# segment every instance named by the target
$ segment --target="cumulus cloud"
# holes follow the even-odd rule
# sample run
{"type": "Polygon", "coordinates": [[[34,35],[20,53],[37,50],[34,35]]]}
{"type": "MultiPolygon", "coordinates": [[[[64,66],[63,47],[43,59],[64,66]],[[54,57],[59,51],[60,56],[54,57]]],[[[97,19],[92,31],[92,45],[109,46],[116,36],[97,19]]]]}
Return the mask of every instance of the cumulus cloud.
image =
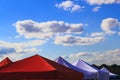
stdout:
{"type": "Polygon", "coordinates": [[[41,22],[41,23],[30,20],[25,20],[21,21],[17,21],[15,25],[16,29],[20,36],[24,36],[26,38],[40,38],[44,39],[47,38],[51,38],[53,35],[66,33],[73,34],[75,33],[80,34],[84,31],[83,26],[87,25],[85,24],[80,23],[76,24],[72,24],[62,21],[53,21],[41,22]]]}
{"type": "Polygon", "coordinates": [[[6,53],[8,54],[4,54],[0,55],[0,60],[1,62],[4,58],[9,57],[10,59],[10,60],[14,61],[22,59],[24,55],[24,53],[18,53],[20,54],[12,53],[6,53]]]}
{"type": "Polygon", "coordinates": [[[73,2],[68,0],[69,1],[65,1],[59,4],[56,4],[56,7],[63,8],[65,10],[70,10],[70,8],[74,5],[73,2]]]}
{"type": "Polygon", "coordinates": [[[17,54],[19,53],[8,53],[6,54],[0,54],[0,61],[1,61],[7,57],[9,57],[9,59],[13,61],[13,62],[19,60],[20,60],[27,57],[35,55],[37,53],[28,53],[30,54],[21,53],[17,54]]]}
{"type": "Polygon", "coordinates": [[[101,7],[99,6],[95,7],[91,10],[94,12],[98,12],[101,7]]]}
{"type": "Polygon", "coordinates": [[[102,30],[108,34],[113,34],[117,32],[112,30],[112,29],[116,27],[120,26],[120,21],[119,23],[118,19],[112,18],[107,18],[103,20],[102,21],[101,26],[102,30]]]}
{"type": "Polygon", "coordinates": [[[106,35],[102,32],[95,32],[90,35],[93,37],[102,37],[106,35]]]}
{"type": "Polygon", "coordinates": [[[98,56],[95,56],[97,57],[90,62],[96,62],[97,64],[101,63],[108,64],[120,64],[119,60],[120,62],[120,57],[119,59],[120,55],[120,49],[114,49],[116,50],[112,50],[106,51],[102,53],[98,56]]]}
{"type": "Polygon", "coordinates": [[[87,62],[92,63],[92,62],[94,58],[95,57],[99,54],[96,52],[79,52],[77,53],[73,53],[66,56],[67,55],[63,56],[63,57],[72,63],[78,60],[79,59],[81,59],[87,62]]]}
{"type": "Polygon", "coordinates": [[[13,53],[31,53],[39,51],[39,49],[38,51],[35,47],[42,45],[42,44],[46,42],[42,40],[31,40],[33,41],[25,42],[17,43],[13,43],[2,41],[0,41],[0,54],[4,54],[13,53]],[[31,43],[32,43],[32,44],[31,45],[31,43]]]}
{"type": "Polygon", "coordinates": [[[64,10],[74,12],[79,10],[83,8],[84,8],[84,7],[74,3],[73,1],[67,0],[65,1],[64,1],[60,3],[55,5],[57,8],[63,8],[64,10]]]}
{"type": "Polygon", "coordinates": [[[120,35],[120,32],[118,32],[118,35],[120,35]]]}
{"type": "Polygon", "coordinates": [[[120,4],[120,0],[87,0],[87,4],[88,3],[91,5],[96,5],[109,4],[120,4]]]}
{"type": "MultiPolygon", "coordinates": [[[[26,38],[34,38],[43,39],[41,40],[33,40],[35,41],[25,43],[27,47],[28,43],[30,47],[31,46],[38,46],[46,42],[42,41],[46,39],[53,38],[54,40],[54,44],[58,45],[69,46],[73,46],[77,45],[82,46],[95,44],[101,42],[105,40],[105,35],[107,34],[111,34],[118,33],[119,36],[119,32],[113,30],[113,28],[118,27],[116,26],[120,26],[120,22],[117,19],[113,18],[106,18],[108,19],[103,19],[101,25],[101,29],[102,27],[103,32],[97,32],[93,33],[88,37],[80,37],[80,34],[83,33],[84,29],[82,28],[87,25],[86,24],[78,23],[77,24],[73,23],[69,23],[62,21],[54,21],[40,22],[36,22],[32,20],[28,20],[18,21],[14,24],[17,32],[19,33],[19,36],[24,36],[26,38]],[[29,44],[32,43],[34,44],[29,44]]],[[[16,47],[15,51],[19,52],[23,49],[20,47],[16,47]]],[[[24,47],[26,47],[22,45],[17,43],[17,45],[24,47]]],[[[16,46],[15,43],[12,45],[16,46]]],[[[24,44],[23,42],[22,44],[24,44]]],[[[7,45],[9,45],[8,43],[7,45]]]]}
{"type": "Polygon", "coordinates": [[[104,64],[120,64],[119,60],[120,62],[120,57],[119,59],[120,55],[120,49],[114,49],[116,50],[111,50],[100,52],[80,52],[68,55],[69,56],[65,56],[63,57],[71,62],[73,62],[77,60],[77,59],[81,59],[92,64],[99,64],[97,65],[104,64]]]}
{"type": "Polygon", "coordinates": [[[41,50],[37,48],[39,46],[45,43],[45,41],[41,40],[33,40],[25,42],[14,43],[12,42],[7,42],[0,40],[0,60],[2,60],[6,57],[8,57],[13,61],[14,61],[24,58],[27,54],[29,57],[32,53],[32,55],[37,53],[41,52],[41,50]]]}
{"type": "Polygon", "coordinates": [[[67,35],[63,36],[58,36],[55,38],[55,42],[54,43],[58,45],[70,46],[79,45],[83,45],[81,46],[85,45],[89,45],[93,44],[98,43],[105,40],[105,38],[103,37],[86,37],[74,36],[70,35],[67,35]]]}

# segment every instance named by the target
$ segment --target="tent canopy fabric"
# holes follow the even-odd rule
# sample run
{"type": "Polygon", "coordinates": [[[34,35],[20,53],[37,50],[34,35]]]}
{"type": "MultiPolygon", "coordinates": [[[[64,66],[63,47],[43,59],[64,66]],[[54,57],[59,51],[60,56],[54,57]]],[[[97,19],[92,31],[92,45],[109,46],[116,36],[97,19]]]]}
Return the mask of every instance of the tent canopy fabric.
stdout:
{"type": "Polygon", "coordinates": [[[93,73],[95,73],[99,72],[90,65],[82,60],[78,59],[80,60],[77,60],[77,61],[73,63],[73,65],[80,68],[84,70],[86,70],[93,73]]]}
{"type": "Polygon", "coordinates": [[[80,69],[82,69],[90,73],[91,74],[92,74],[91,78],[96,79],[98,78],[98,71],[91,66],[87,63],[82,60],[78,59],[80,60],[77,60],[77,61],[73,63],[73,65],[80,69]]]}
{"type": "Polygon", "coordinates": [[[0,62],[0,67],[2,67],[11,63],[13,62],[7,57],[0,62]]]}
{"type": "Polygon", "coordinates": [[[101,70],[99,70],[99,80],[109,80],[109,73],[107,72],[105,72],[101,70]]]}
{"type": "Polygon", "coordinates": [[[74,66],[70,63],[61,57],[57,57],[59,58],[55,59],[55,63],[56,62],[67,67],[75,70],[81,72],[85,71],[81,69],[81,70],[78,68],[74,66]]]}
{"type": "MultiPolygon", "coordinates": [[[[67,67],[75,70],[83,73],[84,75],[84,79],[93,79],[93,76],[94,74],[90,72],[85,69],[85,70],[81,68],[76,67],[61,57],[57,57],[59,58],[55,59],[55,63],[56,62],[63,65],[67,67]]],[[[80,66],[82,66],[81,64],[80,66]]]]}
{"type": "Polygon", "coordinates": [[[61,80],[82,80],[83,78],[83,74],[81,73],[68,68],[55,62],[48,59],[40,56],[39,55],[36,55],[29,57],[15,62],[5,66],[1,68],[0,69],[0,80],[33,80],[31,79],[36,80],[56,80],[54,79],[61,80]]]}
{"type": "Polygon", "coordinates": [[[118,75],[116,74],[112,73],[106,68],[105,67],[101,68],[102,71],[107,72],[108,72],[110,77],[113,77],[118,75]]]}
{"type": "Polygon", "coordinates": [[[87,71],[92,74],[92,78],[94,79],[103,80],[109,80],[109,76],[108,73],[101,71],[98,69],[92,66],[86,62],[82,60],[78,59],[80,60],[77,60],[77,61],[73,63],[73,65],[79,68],[87,71]]]}

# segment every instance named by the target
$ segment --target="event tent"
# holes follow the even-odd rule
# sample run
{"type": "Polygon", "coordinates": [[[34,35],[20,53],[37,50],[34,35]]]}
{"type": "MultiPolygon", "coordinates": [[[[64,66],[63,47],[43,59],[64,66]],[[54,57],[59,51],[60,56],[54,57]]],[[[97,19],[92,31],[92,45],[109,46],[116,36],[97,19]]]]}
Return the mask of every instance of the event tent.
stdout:
{"type": "Polygon", "coordinates": [[[17,61],[12,63],[1,68],[0,69],[0,80],[83,80],[83,74],[74,70],[68,68],[53,61],[46,58],[42,57],[38,55],[35,55],[30,57],[17,61]]]}
{"type": "Polygon", "coordinates": [[[101,68],[102,71],[107,72],[108,72],[110,77],[116,77],[118,75],[113,73],[112,73],[107,69],[105,67],[101,68]]]}
{"type": "Polygon", "coordinates": [[[61,57],[57,57],[59,58],[55,59],[55,63],[56,62],[63,65],[67,67],[75,70],[83,73],[84,75],[84,79],[88,79],[86,80],[90,79],[93,79],[95,77],[93,76],[97,74],[95,74],[90,72],[85,69],[86,70],[79,68],[78,68],[74,66],[67,61],[61,57]]]}
{"type": "Polygon", "coordinates": [[[85,61],[78,59],[80,60],[78,60],[72,64],[80,69],[86,70],[87,71],[92,74],[92,78],[94,79],[103,80],[109,80],[109,74],[106,72],[100,70],[92,66],[86,62],[85,61]]]}
{"type": "Polygon", "coordinates": [[[73,63],[73,65],[80,69],[84,70],[92,74],[91,78],[94,79],[98,79],[98,71],[92,67],[90,67],[92,66],[80,59],[78,60],[77,61],[73,63]]]}
{"type": "Polygon", "coordinates": [[[13,62],[7,57],[0,62],[0,67],[2,67],[11,63],[13,62]]]}
{"type": "Polygon", "coordinates": [[[101,71],[103,70],[98,70],[99,74],[99,79],[97,80],[109,80],[109,73],[107,72],[101,71]]]}

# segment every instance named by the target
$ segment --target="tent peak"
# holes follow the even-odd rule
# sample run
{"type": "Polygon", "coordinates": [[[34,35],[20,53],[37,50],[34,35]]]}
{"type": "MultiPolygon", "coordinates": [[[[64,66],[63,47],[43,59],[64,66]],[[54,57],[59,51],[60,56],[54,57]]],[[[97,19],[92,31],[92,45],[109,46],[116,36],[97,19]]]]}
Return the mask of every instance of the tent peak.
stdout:
{"type": "Polygon", "coordinates": [[[0,63],[0,67],[4,66],[13,62],[7,57],[3,59],[0,63]]]}
{"type": "Polygon", "coordinates": [[[55,61],[58,60],[64,60],[64,58],[63,58],[60,56],[56,58],[55,61]]]}
{"type": "Polygon", "coordinates": [[[118,75],[116,74],[115,74],[109,71],[107,68],[103,67],[99,70],[101,70],[109,73],[110,77],[113,77],[118,75]]]}
{"type": "MultiPolygon", "coordinates": [[[[30,56],[30,57],[43,57],[38,54],[35,54],[36,55],[30,56]]],[[[29,58],[29,57],[28,57],[29,58]]]]}
{"type": "Polygon", "coordinates": [[[41,56],[38,54],[34,54],[36,55],[32,55],[35,56],[41,56]]]}
{"type": "MultiPolygon", "coordinates": [[[[89,66],[91,66],[90,64],[81,59],[79,59],[78,58],[77,63],[81,62],[89,66]]],[[[92,66],[92,67],[93,67],[94,66],[92,66]]]]}
{"type": "Polygon", "coordinates": [[[58,58],[63,59],[60,55],[58,58]]]}
{"type": "Polygon", "coordinates": [[[82,62],[85,62],[83,60],[79,59],[75,62],[77,63],[82,62]]]}
{"type": "Polygon", "coordinates": [[[5,57],[5,59],[10,59],[7,57],[5,57]]]}
{"type": "Polygon", "coordinates": [[[58,62],[63,63],[64,59],[60,56],[54,60],[56,61],[54,62],[58,62]]]}
{"type": "Polygon", "coordinates": [[[101,69],[106,69],[107,71],[106,67],[102,67],[101,69]]]}
{"type": "Polygon", "coordinates": [[[6,57],[0,62],[7,61],[13,62],[7,57],[6,57]]]}

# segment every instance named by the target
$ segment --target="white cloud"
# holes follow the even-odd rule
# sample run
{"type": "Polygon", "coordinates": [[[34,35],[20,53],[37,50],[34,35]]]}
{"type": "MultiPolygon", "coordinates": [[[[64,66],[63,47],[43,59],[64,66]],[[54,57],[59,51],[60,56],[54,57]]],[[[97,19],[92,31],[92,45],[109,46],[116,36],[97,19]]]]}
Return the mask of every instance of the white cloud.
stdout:
{"type": "Polygon", "coordinates": [[[109,4],[120,4],[120,0],[87,0],[87,4],[88,3],[91,5],[96,5],[109,4]]]}
{"type": "Polygon", "coordinates": [[[101,7],[99,6],[95,7],[91,10],[94,12],[98,12],[101,7]]]}
{"type": "Polygon", "coordinates": [[[20,36],[24,36],[26,38],[40,38],[44,39],[47,38],[51,38],[53,35],[67,33],[71,34],[75,33],[80,34],[84,31],[83,26],[86,26],[86,24],[79,23],[77,24],[73,24],[67,23],[63,21],[55,21],[41,22],[41,23],[30,20],[25,20],[23,21],[17,21],[15,25],[16,29],[20,36]]]}
{"type": "Polygon", "coordinates": [[[74,12],[86,7],[82,6],[76,4],[76,5],[73,6],[71,10],[71,12],[74,12]]]}
{"type": "Polygon", "coordinates": [[[74,6],[73,2],[68,0],[69,1],[65,1],[59,4],[56,4],[56,7],[61,8],[63,8],[65,10],[70,10],[72,6],[73,7],[74,6]]]}
{"type": "Polygon", "coordinates": [[[116,50],[112,50],[106,51],[102,53],[98,56],[95,56],[97,57],[90,62],[96,62],[97,64],[101,63],[108,64],[120,64],[120,57],[119,59],[120,55],[120,49],[114,49],[116,50]]]}
{"type": "Polygon", "coordinates": [[[118,32],[118,35],[120,35],[120,32],[118,32]]]}
{"type": "Polygon", "coordinates": [[[33,41],[25,42],[17,43],[13,43],[2,41],[0,41],[0,54],[4,54],[13,53],[31,53],[40,51],[35,48],[35,47],[39,46],[45,43],[45,41],[41,40],[31,40],[33,41]]]}
{"type": "Polygon", "coordinates": [[[102,21],[101,26],[102,30],[108,34],[113,34],[117,32],[112,30],[112,29],[119,26],[120,25],[120,21],[119,23],[118,19],[112,18],[107,18],[103,20],[102,21]]]}
{"type": "Polygon", "coordinates": [[[91,36],[94,37],[102,37],[106,35],[102,32],[94,32],[96,33],[92,33],[91,36]]]}
{"type": "MultiPolygon", "coordinates": [[[[33,53],[25,54],[24,52],[22,53],[10,53],[4,54],[0,54],[0,61],[1,61],[7,57],[14,62],[15,61],[23,59],[27,57],[35,55],[37,53],[33,53]]],[[[33,51],[33,50],[32,49],[32,51],[33,51]]],[[[28,52],[29,52],[29,51],[28,50],[28,52]]]]}
{"type": "Polygon", "coordinates": [[[88,37],[83,37],[68,35],[64,35],[66,36],[58,36],[55,38],[55,42],[54,43],[58,45],[70,46],[79,45],[83,45],[81,46],[85,45],[89,45],[93,44],[98,43],[105,40],[105,38],[103,37],[94,37],[96,38],[88,37]]]}
{"type": "Polygon", "coordinates": [[[0,55],[0,60],[1,62],[4,58],[9,57],[10,59],[10,60],[14,61],[22,59],[22,58],[24,54],[25,53],[18,53],[20,54],[12,53],[7,53],[9,54],[4,54],[0,55]]]}
{"type": "Polygon", "coordinates": [[[63,57],[72,63],[79,59],[81,59],[87,62],[92,63],[91,61],[93,61],[94,57],[95,57],[99,54],[95,52],[77,52],[79,53],[74,53],[67,56],[63,56],[63,57]]]}
{"type": "Polygon", "coordinates": [[[14,61],[24,58],[27,54],[29,57],[32,53],[32,55],[37,53],[41,52],[41,50],[37,48],[39,46],[45,43],[45,41],[41,40],[33,40],[26,42],[22,42],[16,43],[10,42],[0,41],[0,60],[2,60],[6,57],[8,57],[13,61],[14,61]]]}
{"type": "Polygon", "coordinates": [[[67,0],[66,1],[59,3],[61,4],[56,4],[56,7],[59,8],[63,8],[64,10],[74,12],[79,10],[83,8],[84,8],[84,7],[74,3],[73,1],[67,0]]]}
{"type": "Polygon", "coordinates": [[[104,64],[120,64],[120,57],[119,59],[120,55],[120,49],[114,49],[116,50],[111,50],[100,52],[80,52],[68,55],[69,56],[65,56],[63,57],[71,62],[73,62],[77,60],[77,59],[81,59],[92,64],[99,64],[97,65],[104,64]]]}

